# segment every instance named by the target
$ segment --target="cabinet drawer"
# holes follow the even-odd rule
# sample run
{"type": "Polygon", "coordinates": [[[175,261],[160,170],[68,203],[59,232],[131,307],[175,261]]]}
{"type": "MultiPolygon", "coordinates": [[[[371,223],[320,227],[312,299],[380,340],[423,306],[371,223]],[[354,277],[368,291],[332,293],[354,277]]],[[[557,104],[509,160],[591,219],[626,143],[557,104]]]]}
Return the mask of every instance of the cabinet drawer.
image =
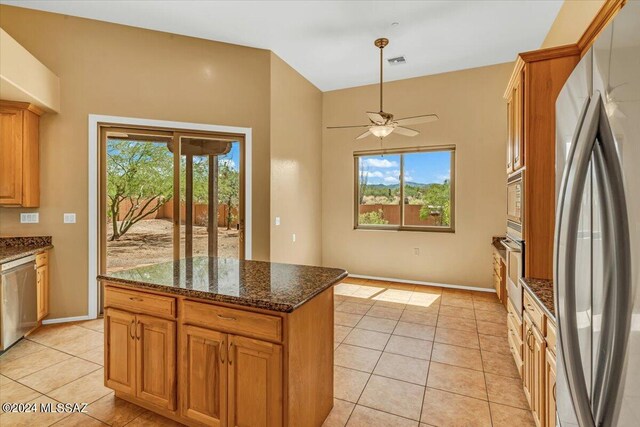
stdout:
{"type": "Polygon", "coordinates": [[[522,375],[522,365],[523,361],[522,354],[522,349],[523,343],[518,334],[514,332],[510,326],[508,336],[508,340],[511,352],[513,356],[519,371],[520,375],[522,375]]]}
{"type": "Polygon", "coordinates": [[[225,332],[252,337],[275,341],[282,341],[282,319],[279,317],[258,313],[191,301],[183,301],[181,308],[182,318],[184,323],[202,326],[225,332]]]}
{"type": "Polygon", "coordinates": [[[176,318],[176,302],[175,298],[163,296],[142,292],[126,290],[107,286],[105,288],[105,307],[110,307],[119,308],[130,312],[156,315],[161,317],[172,318],[176,318]]]}
{"type": "Polygon", "coordinates": [[[555,354],[556,352],[556,335],[557,333],[555,324],[549,319],[548,318],[547,323],[546,340],[548,349],[555,354]]]}
{"type": "Polygon", "coordinates": [[[48,252],[45,251],[36,255],[36,266],[39,267],[43,266],[48,264],[48,252]]]}
{"type": "Polygon", "coordinates": [[[546,332],[545,325],[545,316],[542,310],[535,301],[528,293],[529,292],[524,292],[523,300],[524,302],[524,308],[525,312],[529,315],[532,321],[536,326],[543,334],[546,332]]]}

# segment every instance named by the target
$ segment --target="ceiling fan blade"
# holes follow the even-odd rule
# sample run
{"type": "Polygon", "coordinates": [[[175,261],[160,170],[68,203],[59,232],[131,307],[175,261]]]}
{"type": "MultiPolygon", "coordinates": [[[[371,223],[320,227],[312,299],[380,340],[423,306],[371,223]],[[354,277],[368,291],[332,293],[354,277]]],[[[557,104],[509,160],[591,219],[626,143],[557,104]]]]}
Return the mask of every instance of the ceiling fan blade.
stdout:
{"type": "Polygon", "coordinates": [[[379,112],[366,112],[367,115],[371,121],[377,124],[385,124],[386,122],[386,118],[382,116],[379,112]]]}
{"type": "Polygon", "coordinates": [[[427,115],[416,116],[399,119],[396,121],[400,125],[412,125],[426,123],[435,121],[440,118],[435,114],[429,114],[427,115]]]}
{"type": "Polygon", "coordinates": [[[412,129],[398,126],[394,129],[394,133],[397,133],[401,135],[412,137],[417,135],[421,132],[412,129]]]}
{"type": "Polygon", "coordinates": [[[355,128],[363,128],[371,126],[369,125],[355,125],[351,126],[328,126],[327,129],[338,129],[355,128]]]}
{"type": "Polygon", "coordinates": [[[356,137],[355,139],[357,140],[362,139],[372,134],[371,133],[369,130],[356,137]]]}

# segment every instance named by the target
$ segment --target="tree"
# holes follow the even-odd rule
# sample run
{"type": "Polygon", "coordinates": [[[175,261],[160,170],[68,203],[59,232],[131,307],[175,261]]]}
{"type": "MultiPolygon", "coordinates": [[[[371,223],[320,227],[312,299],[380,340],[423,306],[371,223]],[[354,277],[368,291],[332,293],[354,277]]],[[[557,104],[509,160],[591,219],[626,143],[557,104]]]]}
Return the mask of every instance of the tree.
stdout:
{"type": "Polygon", "coordinates": [[[420,218],[424,220],[430,217],[434,211],[439,214],[439,225],[450,225],[450,205],[451,201],[450,182],[449,180],[445,180],[443,184],[434,183],[425,188],[423,196],[424,204],[420,210],[420,218]]]}
{"type": "Polygon", "coordinates": [[[359,224],[374,224],[378,225],[383,224],[388,224],[388,221],[384,219],[382,208],[377,211],[373,211],[359,214],[359,224]]]}
{"type": "Polygon", "coordinates": [[[220,157],[218,168],[218,191],[219,203],[227,204],[226,222],[227,230],[231,229],[231,224],[233,220],[233,208],[237,207],[239,203],[239,173],[234,167],[235,165],[231,159],[225,157],[220,157]]]}
{"type": "Polygon", "coordinates": [[[359,160],[360,167],[359,180],[359,203],[361,206],[364,202],[364,197],[367,190],[368,179],[369,177],[368,169],[368,165],[361,157],[359,160]]]}
{"type": "Polygon", "coordinates": [[[157,211],[172,198],[173,161],[172,155],[165,144],[161,143],[114,139],[109,139],[107,143],[107,179],[108,215],[113,225],[113,233],[109,240],[117,240],[128,231],[136,223],[157,211]],[[119,223],[120,210],[123,205],[129,207],[123,218],[119,223]],[[130,203],[123,204],[124,200],[130,203]]]}

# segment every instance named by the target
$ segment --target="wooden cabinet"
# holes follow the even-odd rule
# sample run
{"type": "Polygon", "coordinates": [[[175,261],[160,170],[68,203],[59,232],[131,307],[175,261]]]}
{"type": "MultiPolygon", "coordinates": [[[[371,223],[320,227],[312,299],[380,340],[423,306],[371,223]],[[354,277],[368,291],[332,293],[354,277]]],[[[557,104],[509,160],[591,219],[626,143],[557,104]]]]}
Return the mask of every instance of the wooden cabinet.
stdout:
{"type": "Polygon", "coordinates": [[[282,425],[282,409],[283,405],[282,382],[282,347],[279,345],[238,336],[229,336],[229,350],[228,413],[230,426],[256,426],[273,427],[282,425]]]}
{"type": "Polygon", "coordinates": [[[523,345],[523,374],[522,376],[524,392],[530,406],[533,410],[534,403],[533,401],[534,389],[533,385],[535,381],[534,374],[534,369],[535,363],[533,359],[534,357],[533,347],[531,342],[532,336],[533,323],[526,313],[523,316],[523,328],[524,334],[523,345]]]}
{"type": "Polygon", "coordinates": [[[542,333],[526,311],[523,316],[523,322],[525,334],[524,344],[523,367],[523,386],[527,400],[532,411],[537,426],[540,427],[544,425],[545,421],[545,364],[546,342],[542,333]]]}
{"type": "Polygon", "coordinates": [[[43,112],[36,107],[27,103],[7,101],[0,101],[0,206],[39,207],[39,117],[43,112]]]}
{"type": "Polygon", "coordinates": [[[493,275],[494,281],[494,286],[497,295],[500,301],[506,306],[508,297],[506,290],[506,266],[504,261],[500,254],[494,249],[493,275]]]}
{"type": "Polygon", "coordinates": [[[550,348],[547,348],[545,358],[545,376],[544,380],[545,386],[545,405],[546,427],[555,427],[556,423],[556,360],[555,355],[550,348]]]}
{"type": "Polygon", "coordinates": [[[227,426],[227,349],[228,341],[227,334],[190,325],[183,325],[180,330],[180,345],[181,349],[179,395],[181,399],[180,410],[183,417],[208,426],[227,426]]]}
{"type": "Polygon", "coordinates": [[[171,411],[175,409],[175,359],[176,339],[175,322],[168,320],[145,315],[131,313],[107,307],[105,311],[105,384],[114,390],[134,396],[142,401],[171,411]]]}
{"type": "Polygon", "coordinates": [[[507,125],[508,136],[507,141],[507,172],[510,173],[517,171],[524,166],[524,140],[523,136],[524,130],[524,101],[523,97],[524,79],[524,70],[519,69],[507,96],[507,110],[508,112],[507,125]]]}
{"type": "Polygon", "coordinates": [[[37,311],[37,320],[40,321],[49,314],[49,275],[48,256],[47,252],[36,255],[36,265],[37,287],[36,299],[37,311]]]}

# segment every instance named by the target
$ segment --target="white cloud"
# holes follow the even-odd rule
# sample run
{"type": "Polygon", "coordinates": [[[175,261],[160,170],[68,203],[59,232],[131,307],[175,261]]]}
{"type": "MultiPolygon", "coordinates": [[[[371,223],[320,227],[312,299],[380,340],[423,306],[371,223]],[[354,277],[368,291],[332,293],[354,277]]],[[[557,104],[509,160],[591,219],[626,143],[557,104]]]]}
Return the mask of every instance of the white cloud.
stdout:
{"type": "Polygon", "coordinates": [[[384,178],[384,182],[387,183],[391,183],[396,184],[394,183],[399,183],[399,179],[396,177],[392,176],[388,176],[384,178]]]}
{"type": "Polygon", "coordinates": [[[368,165],[373,167],[384,168],[398,167],[398,162],[394,161],[390,161],[386,159],[372,158],[368,158],[363,161],[368,165]]]}
{"type": "Polygon", "coordinates": [[[374,178],[382,178],[383,176],[382,172],[378,171],[371,172],[369,171],[362,171],[360,176],[364,176],[374,178]]]}

